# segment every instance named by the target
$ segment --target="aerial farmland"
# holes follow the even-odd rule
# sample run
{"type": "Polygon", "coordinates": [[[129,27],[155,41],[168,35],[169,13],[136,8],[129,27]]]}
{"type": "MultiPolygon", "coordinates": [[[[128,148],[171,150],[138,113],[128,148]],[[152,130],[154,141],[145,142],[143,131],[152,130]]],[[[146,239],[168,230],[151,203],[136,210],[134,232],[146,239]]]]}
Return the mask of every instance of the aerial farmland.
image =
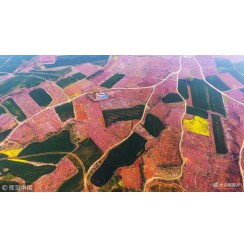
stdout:
{"type": "Polygon", "coordinates": [[[24,56],[6,55],[0,57],[0,191],[69,192],[196,192],[238,192],[243,191],[244,183],[244,56],[162,56],[124,56],[120,55],[52,56],[28,55],[24,56]]]}

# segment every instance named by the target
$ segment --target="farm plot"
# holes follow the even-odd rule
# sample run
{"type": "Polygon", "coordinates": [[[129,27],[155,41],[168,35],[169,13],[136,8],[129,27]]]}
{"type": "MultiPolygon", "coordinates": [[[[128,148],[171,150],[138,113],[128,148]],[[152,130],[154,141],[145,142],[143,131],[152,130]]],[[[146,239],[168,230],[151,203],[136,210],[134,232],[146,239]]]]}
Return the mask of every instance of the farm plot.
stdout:
{"type": "Polygon", "coordinates": [[[162,131],[166,128],[166,126],[160,119],[155,116],[151,114],[147,114],[146,119],[145,117],[145,121],[144,128],[146,129],[148,133],[154,137],[158,137],[162,131]]]}
{"type": "Polygon", "coordinates": [[[225,141],[224,133],[222,124],[220,116],[215,114],[211,114],[212,122],[213,131],[214,135],[215,144],[216,148],[216,152],[219,154],[226,154],[228,152],[225,141]]]}
{"type": "Polygon", "coordinates": [[[73,104],[71,101],[70,103],[66,103],[62,105],[55,108],[55,110],[59,117],[62,122],[68,121],[67,120],[75,117],[74,113],[73,104]]]}
{"type": "Polygon", "coordinates": [[[9,129],[9,130],[4,131],[0,133],[0,142],[4,140],[10,133],[12,130],[13,129],[9,129]]]}
{"type": "Polygon", "coordinates": [[[198,116],[205,119],[208,119],[208,112],[204,110],[189,106],[187,106],[186,111],[186,113],[194,116],[198,116]]]}
{"type": "Polygon", "coordinates": [[[106,110],[102,111],[106,127],[110,126],[113,123],[120,121],[126,121],[138,119],[141,119],[144,109],[145,106],[143,105],[138,105],[130,108],[126,108],[114,109],[106,110]]]}
{"type": "Polygon", "coordinates": [[[37,86],[41,84],[41,82],[45,81],[45,79],[37,77],[31,76],[16,75],[16,76],[7,80],[0,84],[0,96],[3,96],[11,92],[15,89],[20,89],[25,87],[29,88],[37,86]]]}
{"type": "Polygon", "coordinates": [[[213,76],[209,76],[205,78],[208,82],[216,88],[222,91],[225,91],[230,90],[230,86],[229,88],[218,76],[214,75],[213,76]]]}
{"type": "Polygon", "coordinates": [[[82,55],[84,56],[76,55],[67,55],[65,56],[57,56],[57,58],[54,64],[46,64],[45,67],[47,68],[51,68],[63,66],[72,66],[85,63],[91,63],[97,65],[104,65],[107,63],[109,56],[107,55],[92,55],[94,56],[88,55],[82,55]]]}
{"type": "Polygon", "coordinates": [[[6,113],[5,109],[1,106],[0,107],[0,115],[5,114],[6,113]]]}
{"type": "Polygon", "coordinates": [[[10,60],[8,57],[9,60],[1,66],[0,71],[1,72],[6,72],[11,73],[15,71],[19,66],[27,61],[28,61],[35,57],[36,56],[31,55],[21,56],[23,55],[19,56],[21,55],[17,56],[10,56],[10,60]]]}
{"type": "Polygon", "coordinates": [[[122,78],[126,75],[117,73],[111,77],[101,84],[100,86],[108,88],[112,88],[116,83],[122,79],[122,78]]]}
{"type": "Polygon", "coordinates": [[[77,73],[73,75],[66,78],[62,79],[57,82],[57,85],[61,87],[62,88],[64,88],[86,77],[87,76],[81,73],[77,73]]]}
{"type": "Polygon", "coordinates": [[[79,157],[82,161],[86,169],[87,171],[91,165],[98,159],[102,156],[103,153],[99,148],[94,142],[91,138],[88,137],[81,142],[80,141],[79,146],[73,153],[79,157]]]}
{"type": "Polygon", "coordinates": [[[11,178],[14,177],[19,177],[25,180],[26,184],[31,184],[39,178],[44,175],[50,173],[54,171],[56,167],[52,165],[35,166],[30,164],[23,161],[20,162],[11,160],[0,160],[0,170],[1,176],[0,176],[3,180],[11,176],[11,178]]]}
{"type": "Polygon", "coordinates": [[[53,135],[47,139],[41,142],[36,142],[32,143],[25,148],[20,152],[18,156],[28,156],[23,159],[27,160],[39,162],[49,163],[53,163],[55,164],[59,162],[66,154],[66,153],[71,152],[75,149],[75,145],[71,142],[70,135],[69,131],[65,130],[64,130],[59,133],[60,134],[53,135]]]}
{"type": "Polygon", "coordinates": [[[163,99],[162,97],[162,102],[167,104],[172,103],[178,103],[183,101],[182,97],[178,94],[176,93],[171,93],[167,94],[163,99]]]}
{"type": "Polygon", "coordinates": [[[52,99],[50,95],[43,89],[41,88],[37,88],[39,89],[35,89],[28,94],[32,97],[32,98],[39,106],[44,107],[48,106],[51,103],[52,99]]]}
{"type": "Polygon", "coordinates": [[[220,72],[218,73],[223,73],[232,71],[234,68],[234,67],[231,61],[227,59],[217,58],[215,58],[215,62],[218,70],[220,72]]]}
{"type": "Polygon", "coordinates": [[[189,97],[188,90],[187,81],[185,80],[179,79],[178,82],[178,90],[180,94],[181,94],[184,99],[188,99],[189,97]]]}
{"type": "Polygon", "coordinates": [[[9,98],[7,99],[2,103],[12,115],[16,116],[18,121],[22,121],[26,119],[26,116],[16,103],[14,101],[12,98],[9,98]]]}
{"type": "Polygon", "coordinates": [[[99,187],[103,186],[104,185],[110,180],[114,173],[119,167],[132,165],[139,156],[144,152],[145,148],[146,140],[138,134],[134,133],[127,139],[118,146],[111,150],[101,165],[92,176],[91,178],[91,182],[95,185],[99,187]]]}

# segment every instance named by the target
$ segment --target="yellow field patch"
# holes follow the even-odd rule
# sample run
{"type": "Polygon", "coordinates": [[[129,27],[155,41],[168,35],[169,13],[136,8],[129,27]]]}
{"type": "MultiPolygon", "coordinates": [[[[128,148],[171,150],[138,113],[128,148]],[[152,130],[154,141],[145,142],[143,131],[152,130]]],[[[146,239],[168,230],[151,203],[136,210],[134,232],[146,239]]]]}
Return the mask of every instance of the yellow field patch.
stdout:
{"type": "Polygon", "coordinates": [[[115,61],[119,58],[117,56],[113,56],[113,60],[115,61]]]}
{"type": "Polygon", "coordinates": [[[5,150],[1,150],[0,153],[7,155],[9,157],[15,157],[22,151],[21,147],[20,149],[13,149],[5,150]]]}
{"type": "Polygon", "coordinates": [[[118,182],[119,187],[120,186],[123,187],[123,184],[121,180],[118,182]]]}
{"type": "Polygon", "coordinates": [[[75,97],[79,96],[79,94],[77,93],[68,97],[71,99],[75,97]]]}
{"type": "Polygon", "coordinates": [[[20,159],[8,159],[15,162],[28,163],[30,163],[26,160],[20,159]]]}
{"type": "Polygon", "coordinates": [[[205,136],[209,136],[210,134],[209,129],[209,125],[207,120],[202,118],[198,116],[194,116],[194,118],[190,120],[185,119],[183,122],[183,124],[186,130],[188,130],[194,133],[199,134],[205,136]]]}

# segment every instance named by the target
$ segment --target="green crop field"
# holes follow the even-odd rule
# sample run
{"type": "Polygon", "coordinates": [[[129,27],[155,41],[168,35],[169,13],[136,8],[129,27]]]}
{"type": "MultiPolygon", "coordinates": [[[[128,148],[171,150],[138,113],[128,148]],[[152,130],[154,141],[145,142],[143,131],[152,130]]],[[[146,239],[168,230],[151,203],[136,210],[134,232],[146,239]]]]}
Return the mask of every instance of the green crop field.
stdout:
{"type": "Polygon", "coordinates": [[[26,116],[16,103],[14,101],[12,98],[9,98],[7,99],[1,104],[5,106],[12,115],[16,116],[18,121],[22,121],[26,119],[26,116]]]}
{"type": "Polygon", "coordinates": [[[243,76],[244,76],[244,61],[240,61],[242,62],[238,62],[234,64],[237,71],[243,76]]]}
{"type": "Polygon", "coordinates": [[[226,118],[226,114],[222,96],[220,92],[211,87],[202,80],[194,78],[192,81],[188,82],[191,92],[193,107],[203,110],[209,110],[222,114],[226,118]]]}
{"type": "Polygon", "coordinates": [[[220,73],[224,73],[232,71],[234,68],[234,67],[231,61],[227,59],[217,58],[216,57],[215,61],[217,68],[219,72],[220,73]]]}
{"type": "Polygon", "coordinates": [[[110,126],[113,123],[120,121],[126,121],[138,119],[141,119],[144,109],[145,106],[143,105],[139,105],[129,108],[123,108],[106,110],[102,111],[106,127],[110,126]]]}
{"type": "Polygon", "coordinates": [[[118,146],[111,150],[102,164],[94,174],[92,175],[91,180],[92,183],[97,186],[100,187],[107,183],[111,178],[116,170],[120,167],[124,166],[128,166],[132,165],[139,156],[144,152],[145,148],[146,140],[138,134],[137,133],[133,133],[129,138],[124,141],[118,146]]]}
{"type": "Polygon", "coordinates": [[[39,79],[44,81],[47,80],[54,81],[58,79],[59,78],[58,76],[46,73],[36,73],[30,72],[28,73],[15,73],[16,76],[20,76],[31,77],[39,78],[39,79]]]}
{"type": "Polygon", "coordinates": [[[99,75],[101,75],[104,71],[103,70],[99,70],[87,77],[88,80],[93,78],[99,75]]]}
{"type": "Polygon", "coordinates": [[[66,78],[62,79],[57,82],[57,85],[61,87],[62,88],[64,88],[86,77],[84,74],[80,73],[77,73],[73,75],[66,78]]]}
{"type": "Polygon", "coordinates": [[[86,77],[87,76],[83,74],[79,72],[80,73],[73,74],[72,77],[76,78],[74,79],[80,80],[86,77]]]}
{"type": "Polygon", "coordinates": [[[108,60],[109,56],[107,55],[66,55],[64,56],[57,56],[57,58],[54,64],[46,64],[45,67],[48,68],[53,68],[63,66],[72,66],[85,63],[92,63],[97,65],[101,65],[101,66],[106,64],[108,60]]]}
{"type": "Polygon", "coordinates": [[[70,135],[69,131],[65,130],[64,130],[59,133],[60,134],[53,135],[47,139],[41,142],[36,142],[32,143],[22,150],[18,156],[35,155],[37,154],[37,156],[30,157],[24,158],[27,160],[35,161],[39,162],[52,163],[56,164],[57,163],[61,160],[61,158],[65,156],[67,154],[59,154],[57,153],[60,152],[71,152],[75,149],[75,145],[71,142],[70,135]],[[43,155],[38,156],[38,154],[42,154],[42,153],[46,153],[47,154],[43,155]],[[54,152],[58,154],[50,154],[48,154],[54,152]]]}
{"type": "Polygon", "coordinates": [[[122,74],[117,73],[117,74],[114,75],[101,84],[100,86],[108,88],[111,88],[126,75],[122,74]]]}
{"type": "Polygon", "coordinates": [[[64,182],[57,191],[60,192],[77,192],[81,191],[84,187],[84,183],[83,176],[84,176],[82,167],[81,166],[78,162],[73,156],[69,156],[69,158],[76,167],[78,172],[72,177],[64,182]]]}
{"type": "Polygon", "coordinates": [[[15,71],[18,67],[26,61],[28,61],[36,56],[31,55],[22,56],[24,55],[19,56],[21,55],[17,55],[15,56],[8,56],[9,61],[5,63],[5,64],[1,66],[0,71],[1,72],[6,72],[11,73],[15,71]]]}
{"type": "Polygon", "coordinates": [[[66,103],[62,105],[55,108],[55,110],[59,117],[62,122],[68,121],[67,120],[75,117],[74,112],[73,105],[71,101],[70,103],[66,103]]]}
{"type": "Polygon", "coordinates": [[[212,122],[213,131],[214,135],[215,144],[216,148],[216,152],[219,154],[226,154],[228,152],[225,141],[224,133],[222,124],[220,116],[215,114],[211,114],[212,122]]]}
{"type": "Polygon", "coordinates": [[[145,122],[144,127],[148,132],[151,135],[155,137],[158,137],[162,131],[166,128],[165,124],[157,117],[151,114],[147,114],[146,119],[145,117],[145,122]]]}
{"type": "Polygon", "coordinates": [[[208,94],[207,84],[202,80],[194,78],[192,81],[188,81],[188,85],[190,86],[191,93],[193,105],[194,107],[199,108],[204,110],[208,110],[209,108],[207,96],[208,94]]]}
{"type": "Polygon", "coordinates": [[[244,76],[236,71],[234,70],[229,73],[237,80],[244,85],[244,76]]]}
{"type": "Polygon", "coordinates": [[[35,166],[27,163],[20,162],[8,160],[1,160],[0,163],[1,176],[4,177],[8,173],[12,174],[15,177],[19,177],[25,180],[26,184],[31,184],[39,178],[44,175],[50,173],[54,171],[56,167],[52,165],[35,166]],[[3,168],[8,168],[8,170],[7,172],[3,172],[3,168]]]}
{"type": "Polygon", "coordinates": [[[46,107],[47,106],[51,103],[52,99],[50,95],[43,89],[41,88],[37,88],[39,89],[35,89],[29,93],[29,94],[38,105],[42,107],[46,107]]]}
{"type": "Polygon", "coordinates": [[[45,81],[46,80],[38,77],[33,77],[31,76],[29,77],[21,75],[17,75],[7,80],[0,84],[0,96],[3,96],[11,92],[15,89],[18,88],[22,88],[26,87],[29,88],[37,86],[41,84],[41,82],[45,81]]]}
{"type": "Polygon", "coordinates": [[[91,138],[87,138],[85,139],[79,143],[79,146],[73,153],[79,157],[83,163],[86,169],[87,171],[93,163],[102,156],[103,153],[99,148],[93,141],[91,138]]]}
{"type": "MultiPolygon", "coordinates": [[[[12,57],[10,56],[0,56],[0,66],[4,66],[2,65],[10,58],[12,57]]],[[[2,73],[1,71],[0,73],[2,73]]]]}
{"type": "Polygon", "coordinates": [[[72,71],[71,67],[67,67],[67,68],[55,70],[31,70],[32,73],[43,74],[52,75],[58,77],[64,76],[65,75],[71,72],[72,71]]]}
{"type": "Polygon", "coordinates": [[[181,102],[183,101],[182,97],[178,94],[176,93],[171,93],[167,94],[164,98],[163,96],[162,101],[164,103],[176,103],[181,102]]]}
{"type": "Polygon", "coordinates": [[[83,177],[83,173],[82,169],[79,169],[77,174],[72,177],[63,183],[58,190],[58,192],[78,192],[82,190],[82,185],[81,185],[83,177]]]}
{"type": "Polygon", "coordinates": [[[64,88],[76,82],[77,80],[75,78],[71,77],[67,77],[67,78],[62,79],[57,82],[57,85],[61,87],[62,88],[64,88]]]}
{"type": "Polygon", "coordinates": [[[9,129],[9,130],[4,131],[0,133],[0,142],[4,140],[10,133],[12,130],[13,129],[9,129]]]}
{"type": "Polygon", "coordinates": [[[224,105],[223,100],[221,93],[220,93],[211,87],[208,87],[209,97],[209,103],[210,109],[214,112],[220,113],[221,114],[225,117],[226,117],[226,113],[224,105]]]}
{"type": "Polygon", "coordinates": [[[178,90],[180,94],[181,94],[184,99],[188,99],[189,98],[188,89],[187,82],[188,81],[179,79],[178,82],[178,90]]]}
{"type": "Polygon", "coordinates": [[[208,112],[204,110],[189,106],[187,106],[186,111],[186,113],[194,116],[198,116],[204,118],[204,119],[208,119],[208,112]]]}
{"type": "Polygon", "coordinates": [[[230,90],[230,86],[229,88],[218,76],[214,75],[213,76],[209,76],[205,78],[208,82],[216,88],[222,91],[225,91],[230,90]]]}
{"type": "Polygon", "coordinates": [[[1,106],[0,107],[0,115],[5,114],[6,113],[5,109],[1,106]]]}

